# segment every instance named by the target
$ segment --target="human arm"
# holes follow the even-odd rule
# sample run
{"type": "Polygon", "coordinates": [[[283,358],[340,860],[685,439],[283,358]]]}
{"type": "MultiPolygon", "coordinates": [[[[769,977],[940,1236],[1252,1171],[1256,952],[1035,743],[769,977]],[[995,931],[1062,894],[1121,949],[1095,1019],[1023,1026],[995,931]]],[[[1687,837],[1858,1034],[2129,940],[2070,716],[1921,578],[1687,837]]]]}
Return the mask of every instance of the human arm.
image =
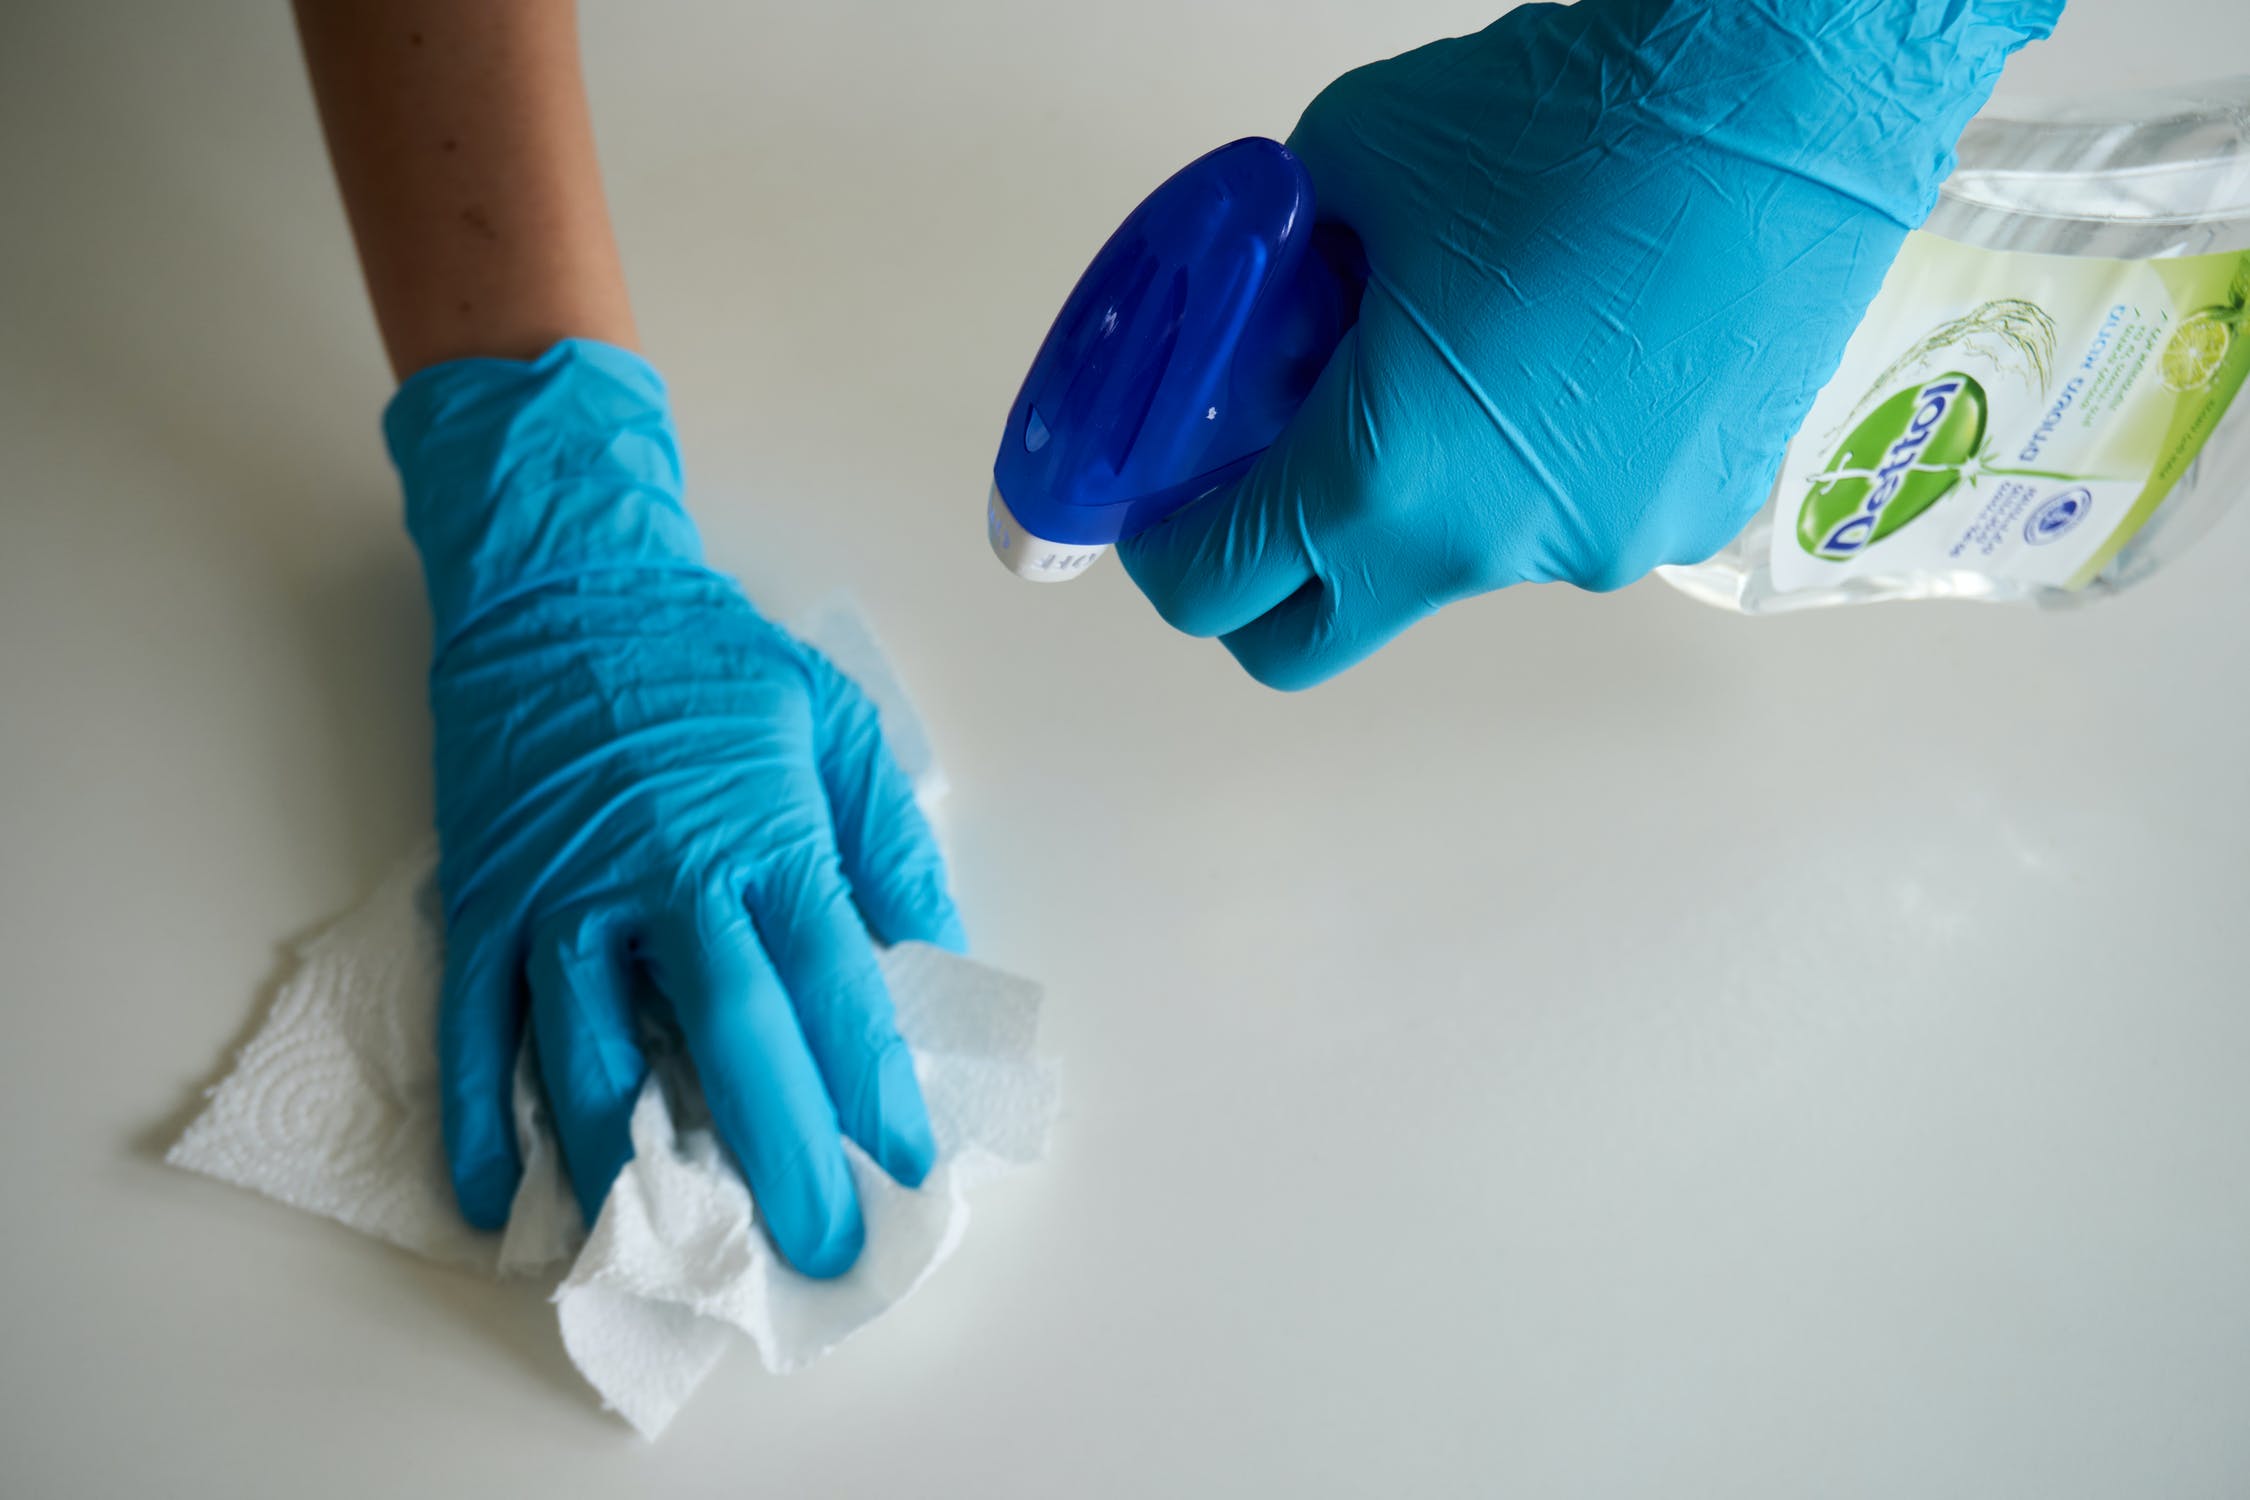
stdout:
{"type": "Polygon", "coordinates": [[[468,355],[531,359],[565,336],[635,348],[637,336],[604,197],[579,59],[575,6],[568,0],[514,0],[466,5],[444,0],[295,0],[299,31],[330,152],[381,332],[397,376],[468,355]]]}
{"type": "Polygon", "coordinates": [[[664,382],[638,354],[587,128],[570,6],[551,0],[456,6],[376,0],[299,0],[308,57],[379,322],[402,383],[384,418],[436,624],[430,679],[447,960],[438,1028],[446,1149],[459,1205],[479,1228],[505,1223],[522,1173],[512,1107],[519,1054],[528,1047],[582,1211],[593,1223],[631,1151],[630,1118],[648,1075],[643,994],[683,1039],[719,1135],[741,1167],[779,1249],[799,1270],[829,1276],[853,1263],[863,1232],[844,1139],[910,1186],[930,1169],[936,1146],[871,940],[963,943],[938,851],[864,695],[818,654],[760,616],[732,581],[707,568],[691,517],[664,382]]]}

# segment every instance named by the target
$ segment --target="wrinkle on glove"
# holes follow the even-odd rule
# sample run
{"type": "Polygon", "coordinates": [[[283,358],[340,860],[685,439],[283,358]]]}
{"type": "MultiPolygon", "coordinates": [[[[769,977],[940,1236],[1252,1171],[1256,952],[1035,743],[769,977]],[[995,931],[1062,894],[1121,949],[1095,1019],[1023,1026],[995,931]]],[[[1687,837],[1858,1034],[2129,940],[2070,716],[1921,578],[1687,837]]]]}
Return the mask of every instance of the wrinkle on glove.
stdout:
{"type": "Polygon", "coordinates": [[[1369,269],[1361,312],[1291,425],[1248,475],[1119,547],[1128,571],[1170,624],[1219,638],[1253,676],[1276,687],[1302,688],[1343,670],[1446,602],[1528,581],[1614,590],[1661,564],[1702,560],[1727,543],[1765,501],[1785,451],[1910,230],[1928,216],[1960,135],[2014,49],[2052,30],[2062,0],[1588,0],[1518,8],[1474,36],[1450,39],[1344,75],[1313,101],[1288,142],[1310,171],[1321,215],[1357,234],[1369,269]]]}
{"type": "Polygon", "coordinates": [[[628,351],[589,340],[564,340],[536,361],[473,357],[432,366],[404,380],[384,414],[384,432],[405,491],[407,527],[423,559],[439,657],[461,631],[499,604],[590,572],[650,568],[696,574],[704,568],[700,539],[680,499],[684,479],[662,378],[650,364],[628,351]]]}

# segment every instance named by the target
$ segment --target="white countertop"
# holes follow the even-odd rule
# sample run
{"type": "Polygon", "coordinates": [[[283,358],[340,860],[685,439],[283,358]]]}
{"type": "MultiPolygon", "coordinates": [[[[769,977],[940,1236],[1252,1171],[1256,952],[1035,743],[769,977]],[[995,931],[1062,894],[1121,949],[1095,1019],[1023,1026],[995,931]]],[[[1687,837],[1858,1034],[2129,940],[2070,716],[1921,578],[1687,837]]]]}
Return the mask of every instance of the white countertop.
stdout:
{"type": "MultiPolygon", "coordinates": [[[[1327,689],[1283,698],[1159,625],[1113,563],[1064,590],[1014,584],[985,553],[980,505],[1004,405],[1062,293],[1121,213],[1176,165],[1235,134],[1285,132],[1305,98],[1346,67],[1485,19],[1469,0],[598,6],[587,38],[602,140],[648,348],[676,388],[695,501],[713,553],[778,615],[848,587],[884,634],[950,766],[957,884],[982,955],[1048,984],[1046,1043],[1069,1070],[1057,1156],[982,1196],[967,1247],[918,1298],[808,1374],[776,1381],[742,1349],[652,1449],[593,1406],[534,1290],[486,1286],[157,1161],[280,971],[281,944],[358,897],[426,828],[425,617],[375,419],[389,389],[281,5],[15,2],[0,12],[0,1150],[9,1202],[0,1273],[0,1491],[10,1496],[803,1495],[2220,1496],[2250,1492],[2250,912],[2250,516],[2135,596],[2072,615],[1921,605],[1746,622],[1645,584],[1613,598],[1527,588],[1455,609],[1327,689]]],[[[2244,64],[2250,16],[2235,0],[2078,0],[2057,41],[2024,57],[2007,88],[2159,82],[2244,64]]]]}

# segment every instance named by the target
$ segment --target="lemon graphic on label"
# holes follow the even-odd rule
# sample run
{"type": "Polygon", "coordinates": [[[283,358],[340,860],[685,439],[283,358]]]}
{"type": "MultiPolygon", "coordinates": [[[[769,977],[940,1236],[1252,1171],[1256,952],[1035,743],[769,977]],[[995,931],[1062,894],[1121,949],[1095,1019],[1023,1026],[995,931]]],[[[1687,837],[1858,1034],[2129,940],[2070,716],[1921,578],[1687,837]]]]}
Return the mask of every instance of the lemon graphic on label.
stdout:
{"type": "Polygon", "coordinates": [[[2181,394],[2201,389],[2212,381],[2226,360],[2241,312],[2237,307],[2208,307],[2191,314],[2174,332],[2162,351],[2161,380],[2167,389],[2181,394]]]}

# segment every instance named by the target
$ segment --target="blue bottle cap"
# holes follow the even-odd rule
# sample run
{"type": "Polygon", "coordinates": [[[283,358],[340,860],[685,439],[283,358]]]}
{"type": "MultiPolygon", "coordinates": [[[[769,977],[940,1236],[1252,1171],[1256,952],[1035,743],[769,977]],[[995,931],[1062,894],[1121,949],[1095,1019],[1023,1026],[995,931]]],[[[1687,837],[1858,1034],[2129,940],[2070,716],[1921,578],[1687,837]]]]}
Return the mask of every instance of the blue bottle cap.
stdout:
{"type": "Polygon", "coordinates": [[[1114,541],[1146,529],[1243,472],[1286,426],[1357,312],[1359,284],[1348,235],[1331,228],[1316,235],[1313,188],[1302,163],[1277,141],[1250,137],[1213,151],[1178,172],[1141,203],[1104,245],[1065,302],[1010,409],[987,506],[987,530],[995,551],[1020,577],[1058,581],[1078,576],[1114,541]]]}

